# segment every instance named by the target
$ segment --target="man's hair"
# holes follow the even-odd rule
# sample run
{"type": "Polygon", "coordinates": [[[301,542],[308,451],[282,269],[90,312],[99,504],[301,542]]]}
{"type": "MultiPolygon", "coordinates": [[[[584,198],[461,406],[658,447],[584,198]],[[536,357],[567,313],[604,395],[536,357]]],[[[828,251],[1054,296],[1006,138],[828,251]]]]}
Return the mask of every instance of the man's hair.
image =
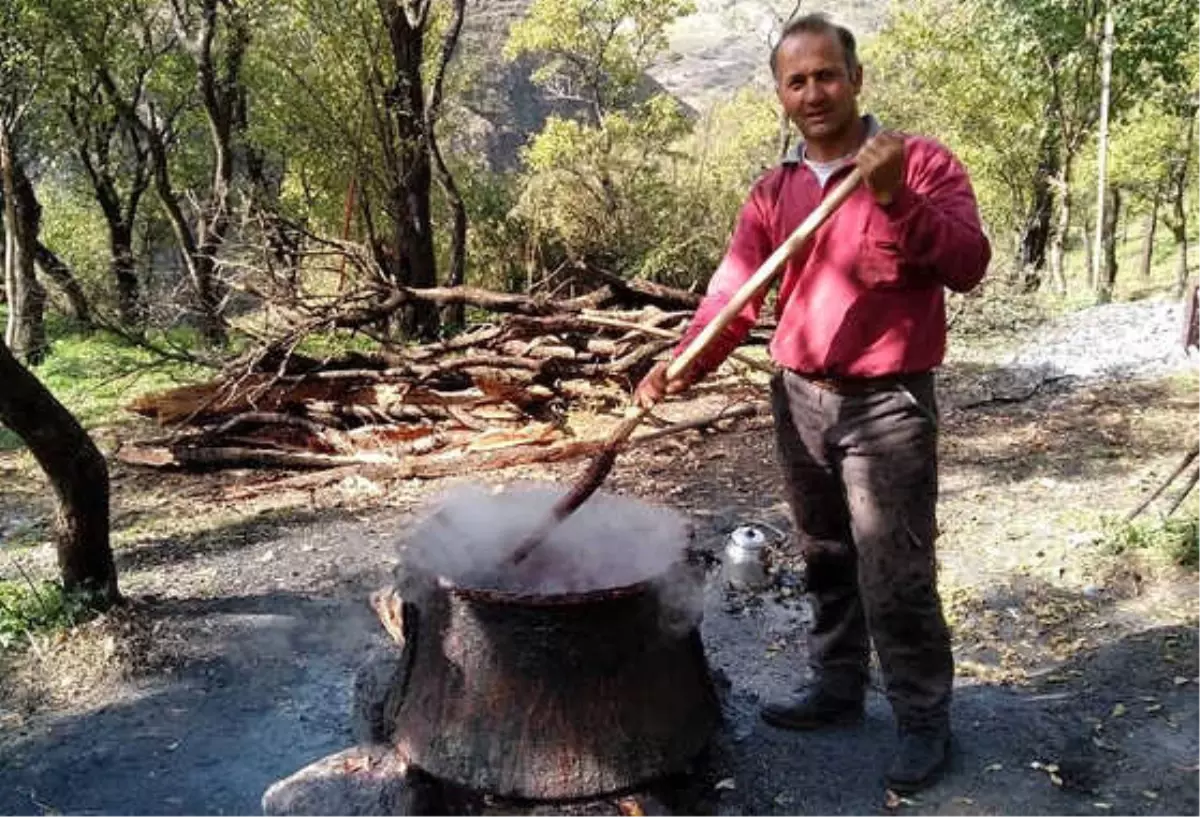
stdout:
{"type": "Polygon", "coordinates": [[[845,57],[846,65],[849,73],[852,77],[859,65],[857,55],[855,38],[851,31],[830,21],[828,17],[821,13],[811,13],[791,20],[786,24],[770,53],[769,64],[773,76],[777,77],[777,68],[778,52],[781,45],[787,38],[804,33],[834,35],[841,43],[845,57]]]}

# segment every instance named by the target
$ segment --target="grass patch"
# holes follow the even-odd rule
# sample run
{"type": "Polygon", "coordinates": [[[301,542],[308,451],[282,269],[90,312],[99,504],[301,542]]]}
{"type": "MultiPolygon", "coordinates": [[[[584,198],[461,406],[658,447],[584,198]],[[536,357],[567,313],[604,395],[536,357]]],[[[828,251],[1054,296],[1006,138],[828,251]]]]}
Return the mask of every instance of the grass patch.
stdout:
{"type": "Polygon", "coordinates": [[[332,332],[315,333],[305,338],[297,347],[297,351],[318,359],[337,358],[349,352],[357,352],[365,354],[372,354],[379,351],[379,343],[369,337],[357,332],[338,331],[332,332]]]}
{"type": "MultiPolygon", "coordinates": [[[[131,399],[146,392],[167,388],[211,376],[211,371],[201,366],[160,358],[152,352],[107,332],[81,332],[62,321],[47,322],[51,341],[50,353],[42,364],[33,368],[35,375],[76,418],[87,429],[128,419],[121,408],[131,399]]],[[[8,429],[0,428],[0,452],[20,450],[24,447],[20,438],[8,429]]],[[[171,345],[186,344],[187,338],[171,335],[171,345]]]]}
{"type": "Polygon", "coordinates": [[[1136,520],[1132,522],[1108,521],[1103,526],[1102,546],[1105,552],[1118,556],[1134,552],[1148,553],[1167,560],[1171,563],[1195,571],[1200,563],[1200,522],[1195,514],[1163,520],[1136,520]]]}
{"type": "Polygon", "coordinates": [[[75,334],[55,340],[47,360],[33,370],[55,396],[87,428],[123,419],[121,407],[132,398],[149,391],[170,387],[206,376],[210,372],[198,366],[159,359],[151,352],[104,332],[98,332],[87,335],[75,334]]]}
{"type": "Polygon", "coordinates": [[[0,581],[0,651],[13,649],[32,640],[35,635],[67,629],[95,616],[95,609],[84,594],[66,593],[58,582],[46,581],[36,583],[27,579],[23,581],[0,581]]]}

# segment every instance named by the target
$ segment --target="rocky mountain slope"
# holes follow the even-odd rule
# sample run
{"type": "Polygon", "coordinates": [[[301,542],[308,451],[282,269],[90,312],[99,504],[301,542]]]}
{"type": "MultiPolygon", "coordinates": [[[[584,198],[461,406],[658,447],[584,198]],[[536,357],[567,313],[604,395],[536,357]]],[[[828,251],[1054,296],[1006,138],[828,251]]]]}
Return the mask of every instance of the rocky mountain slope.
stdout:
{"type": "MultiPolygon", "coordinates": [[[[649,71],[648,84],[664,88],[693,110],[701,111],[750,84],[770,85],[767,66],[768,42],[780,16],[786,16],[796,5],[788,0],[697,0],[697,12],[675,22],[669,31],[670,51],[649,71]]],[[[528,80],[535,64],[527,58],[514,63],[506,61],[501,53],[511,25],[525,15],[531,0],[475,0],[469,5],[458,60],[471,76],[464,124],[470,149],[484,152],[493,167],[508,168],[516,165],[520,146],[540,128],[550,113],[572,114],[571,107],[552,99],[528,80]]],[[[840,2],[800,3],[801,13],[821,11],[850,28],[862,39],[881,28],[892,0],[844,0],[840,2]]]]}
{"type": "MultiPolygon", "coordinates": [[[[697,0],[697,12],[676,22],[670,32],[671,55],[651,71],[652,76],[668,90],[692,106],[701,109],[749,84],[769,86],[770,78],[767,62],[770,42],[779,25],[778,20],[790,12],[796,5],[785,0],[697,0]]],[[[821,12],[851,29],[860,40],[880,29],[886,18],[891,0],[844,0],[840,2],[800,3],[800,13],[821,12]]]]}

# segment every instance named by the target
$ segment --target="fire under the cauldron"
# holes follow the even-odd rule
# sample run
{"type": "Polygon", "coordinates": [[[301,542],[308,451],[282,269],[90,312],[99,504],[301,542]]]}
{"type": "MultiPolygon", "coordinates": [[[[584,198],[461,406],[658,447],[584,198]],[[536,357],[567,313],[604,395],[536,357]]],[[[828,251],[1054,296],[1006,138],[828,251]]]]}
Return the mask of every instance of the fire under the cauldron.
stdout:
{"type": "Polygon", "coordinates": [[[702,608],[702,575],[685,563],[689,526],[681,515],[618,496],[598,495],[565,521],[519,568],[511,565],[511,553],[546,516],[561,492],[545,486],[515,485],[500,491],[477,487],[460,489],[432,508],[408,538],[397,583],[403,601],[407,667],[392,740],[404,757],[428,774],[467,789],[520,799],[561,800],[601,796],[683,770],[706,745],[720,717],[698,631],[702,608]]]}

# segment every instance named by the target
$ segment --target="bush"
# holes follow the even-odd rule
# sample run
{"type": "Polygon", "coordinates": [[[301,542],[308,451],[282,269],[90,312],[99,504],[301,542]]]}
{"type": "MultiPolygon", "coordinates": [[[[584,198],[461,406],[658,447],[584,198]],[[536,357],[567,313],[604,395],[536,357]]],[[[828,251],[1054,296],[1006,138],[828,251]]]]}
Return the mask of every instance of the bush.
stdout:
{"type": "Polygon", "coordinates": [[[1116,556],[1135,551],[1154,553],[1166,558],[1173,564],[1195,570],[1200,562],[1200,521],[1195,514],[1179,517],[1171,517],[1165,520],[1156,520],[1125,522],[1107,522],[1102,541],[1105,549],[1116,556]]]}
{"type": "Polygon", "coordinates": [[[689,122],[672,99],[661,95],[627,112],[608,114],[600,128],[570,120],[552,118],[527,149],[520,198],[515,211],[530,228],[537,255],[551,267],[562,257],[594,263],[626,277],[640,277],[684,288],[703,287],[720,260],[739,209],[754,179],[773,161],[779,118],[767,95],[748,90],[710,112],[697,123],[689,122]]]}
{"type": "Polygon", "coordinates": [[[27,578],[23,581],[0,581],[0,650],[10,650],[29,640],[34,634],[70,628],[94,616],[94,609],[85,595],[66,593],[59,583],[46,581],[36,584],[27,578]]]}

